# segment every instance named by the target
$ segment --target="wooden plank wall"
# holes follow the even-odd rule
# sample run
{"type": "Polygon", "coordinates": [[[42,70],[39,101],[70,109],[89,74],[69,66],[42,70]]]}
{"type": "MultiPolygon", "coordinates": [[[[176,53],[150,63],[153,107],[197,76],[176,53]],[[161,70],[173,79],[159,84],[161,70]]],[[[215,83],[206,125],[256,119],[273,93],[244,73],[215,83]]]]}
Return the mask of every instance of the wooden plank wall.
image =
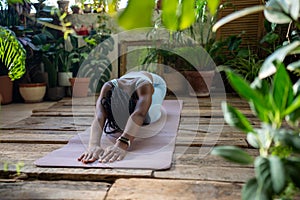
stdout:
{"type": "MultiPolygon", "coordinates": [[[[217,32],[217,36],[220,40],[220,38],[225,39],[229,36],[234,35],[238,35],[245,31],[245,34],[242,35],[242,47],[248,47],[248,44],[252,50],[257,51],[259,43],[264,34],[264,20],[263,11],[258,13],[249,15],[235,20],[227,24],[220,28],[217,32]]],[[[249,7],[262,4],[262,0],[222,0],[221,3],[225,3],[227,2],[232,4],[234,6],[229,6],[221,10],[219,17],[220,19],[236,11],[249,7]]]]}

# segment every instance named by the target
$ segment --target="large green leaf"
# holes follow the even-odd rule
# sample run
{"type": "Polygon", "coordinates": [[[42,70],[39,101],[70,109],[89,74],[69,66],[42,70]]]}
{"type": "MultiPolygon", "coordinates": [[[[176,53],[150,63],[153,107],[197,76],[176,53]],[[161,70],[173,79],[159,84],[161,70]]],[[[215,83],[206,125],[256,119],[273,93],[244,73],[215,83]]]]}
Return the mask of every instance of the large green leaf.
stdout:
{"type": "Polygon", "coordinates": [[[132,29],[146,27],[151,27],[152,25],[152,16],[155,4],[155,0],[142,0],[144,1],[138,0],[129,0],[127,6],[123,12],[122,12],[118,18],[118,24],[125,29],[132,29]]]}
{"type": "Polygon", "coordinates": [[[297,110],[300,109],[300,95],[298,95],[294,100],[285,111],[284,115],[288,115],[297,110]]]}
{"type": "Polygon", "coordinates": [[[162,21],[164,25],[166,28],[174,31],[178,30],[179,24],[179,19],[177,13],[178,13],[179,5],[179,1],[177,0],[163,0],[162,3],[162,11],[163,9],[162,16],[162,21]]]}
{"type": "Polygon", "coordinates": [[[0,59],[5,66],[8,70],[8,76],[13,80],[21,78],[25,72],[25,66],[26,52],[22,45],[18,40],[15,35],[12,31],[1,26],[0,27],[0,59]]]}
{"type": "Polygon", "coordinates": [[[211,15],[215,15],[217,11],[219,4],[220,0],[208,0],[207,2],[209,10],[211,15]]]}
{"type": "Polygon", "coordinates": [[[233,146],[218,146],[213,149],[211,153],[213,155],[217,155],[222,157],[230,161],[235,162],[241,164],[252,164],[253,162],[253,157],[241,149],[237,147],[233,146]]]}
{"type": "Polygon", "coordinates": [[[287,106],[289,106],[293,100],[293,93],[292,84],[288,74],[283,63],[278,63],[277,65],[278,67],[277,72],[275,75],[273,83],[273,92],[272,90],[273,95],[273,99],[276,106],[279,111],[282,117],[287,106]]]}
{"type": "Polygon", "coordinates": [[[258,183],[256,178],[251,178],[253,179],[248,180],[246,184],[243,186],[242,191],[242,200],[269,200],[271,199],[270,196],[267,191],[263,188],[259,187],[258,183]]]}
{"type": "Polygon", "coordinates": [[[269,157],[270,168],[272,184],[273,191],[277,194],[281,193],[284,189],[286,185],[287,181],[286,180],[286,173],[284,165],[280,158],[279,158],[276,156],[273,156],[269,157]]]}
{"type": "Polygon", "coordinates": [[[259,74],[259,78],[263,79],[275,73],[276,71],[276,67],[274,64],[275,61],[282,62],[283,62],[286,56],[300,47],[300,41],[295,41],[290,44],[282,47],[277,50],[268,57],[267,58],[263,64],[260,70],[259,74]]]}
{"type": "Polygon", "coordinates": [[[249,101],[254,101],[258,103],[258,104],[265,105],[265,103],[262,96],[255,90],[250,87],[250,84],[239,75],[230,70],[227,70],[226,73],[231,85],[235,90],[238,94],[244,98],[249,101]]]}
{"type": "Polygon", "coordinates": [[[251,132],[252,133],[248,133],[247,136],[247,141],[252,147],[256,148],[260,148],[260,144],[258,140],[258,135],[251,132]]]}
{"type": "Polygon", "coordinates": [[[252,86],[250,87],[256,90],[260,93],[265,97],[267,97],[268,94],[269,96],[270,90],[270,84],[268,80],[264,79],[260,79],[257,77],[256,77],[253,82],[252,82],[250,86],[252,86]]]}
{"type": "Polygon", "coordinates": [[[257,179],[258,183],[260,186],[264,186],[266,188],[270,188],[272,187],[271,178],[271,174],[269,160],[266,158],[259,156],[257,157],[256,158],[254,163],[255,171],[255,175],[257,179]]]}
{"type": "MultiPolygon", "coordinates": [[[[266,5],[267,9],[264,10],[264,14],[268,21],[278,24],[284,24],[288,23],[293,19],[288,15],[291,14],[290,11],[289,5],[291,2],[291,0],[288,4],[286,0],[269,0],[266,5]]],[[[297,10],[297,5],[295,4],[296,7],[295,7],[297,10]]],[[[298,4],[299,6],[299,2],[298,0],[298,4]]],[[[294,12],[293,10],[293,14],[294,16],[294,12]]],[[[298,11],[299,13],[299,10],[298,11]]]]}
{"type": "Polygon", "coordinates": [[[249,83],[240,76],[229,70],[226,71],[230,83],[237,93],[244,98],[249,101],[250,104],[252,109],[258,116],[261,120],[267,122],[268,120],[267,116],[270,110],[270,107],[268,103],[261,93],[254,89],[250,87],[249,83]]]}
{"type": "Polygon", "coordinates": [[[251,178],[253,179],[248,180],[246,184],[243,186],[242,191],[242,200],[245,200],[256,199],[254,198],[257,190],[258,186],[256,178],[251,178]]]}
{"type": "Polygon", "coordinates": [[[246,133],[251,132],[253,132],[253,128],[251,124],[245,116],[238,110],[231,106],[225,102],[222,102],[222,108],[224,116],[225,121],[230,125],[235,127],[238,128],[246,133]]]}
{"type": "Polygon", "coordinates": [[[181,14],[179,20],[179,29],[182,30],[187,28],[191,26],[194,22],[196,17],[195,12],[195,0],[184,0],[183,2],[182,0],[182,5],[181,14]]]}

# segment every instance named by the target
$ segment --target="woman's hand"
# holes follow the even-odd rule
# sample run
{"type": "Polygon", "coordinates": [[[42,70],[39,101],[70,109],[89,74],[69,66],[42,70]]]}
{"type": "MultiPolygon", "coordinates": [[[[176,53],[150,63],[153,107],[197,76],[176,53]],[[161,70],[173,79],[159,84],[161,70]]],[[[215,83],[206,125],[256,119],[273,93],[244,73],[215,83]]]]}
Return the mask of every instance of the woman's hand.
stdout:
{"type": "Polygon", "coordinates": [[[99,162],[105,163],[108,162],[113,162],[117,160],[118,161],[122,160],[125,156],[127,151],[118,146],[120,145],[115,144],[115,145],[107,147],[105,150],[105,151],[101,157],[100,158],[99,162]]]}
{"type": "Polygon", "coordinates": [[[99,159],[102,155],[104,151],[100,146],[94,146],[96,147],[89,148],[89,150],[82,154],[78,159],[78,161],[80,161],[84,163],[84,164],[91,163],[99,159]]]}

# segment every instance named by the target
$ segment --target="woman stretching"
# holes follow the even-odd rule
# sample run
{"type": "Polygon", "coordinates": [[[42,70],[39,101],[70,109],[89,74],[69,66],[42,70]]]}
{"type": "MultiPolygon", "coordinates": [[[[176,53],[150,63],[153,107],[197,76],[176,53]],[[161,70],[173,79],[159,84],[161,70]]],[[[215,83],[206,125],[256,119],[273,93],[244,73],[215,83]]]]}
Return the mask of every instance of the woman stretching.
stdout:
{"type": "Polygon", "coordinates": [[[90,163],[99,160],[99,162],[113,162],[117,160],[121,160],[126,156],[126,151],[133,142],[134,139],[139,133],[141,126],[149,124],[159,120],[162,114],[161,111],[161,106],[166,93],[166,83],[161,77],[155,74],[144,71],[138,72],[130,72],[118,79],[114,79],[104,84],[101,90],[100,95],[97,101],[96,106],[95,116],[91,126],[90,136],[88,149],[77,159],[84,163],[90,163]],[[101,148],[100,143],[103,130],[107,134],[121,133],[121,136],[117,138],[115,144],[106,148],[105,150],[101,148]]]}

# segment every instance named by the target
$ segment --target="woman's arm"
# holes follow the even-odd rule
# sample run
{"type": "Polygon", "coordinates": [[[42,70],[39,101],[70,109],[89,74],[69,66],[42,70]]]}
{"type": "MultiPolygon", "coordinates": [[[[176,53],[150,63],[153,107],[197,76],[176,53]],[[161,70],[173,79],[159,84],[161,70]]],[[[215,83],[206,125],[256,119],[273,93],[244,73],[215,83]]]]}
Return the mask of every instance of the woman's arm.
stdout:
{"type": "Polygon", "coordinates": [[[83,162],[84,163],[88,163],[93,162],[100,158],[100,157],[104,151],[101,147],[100,144],[102,134],[104,125],[106,120],[106,113],[101,103],[102,98],[106,95],[107,91],[111,89],[111,86],[107,83],[105,83],[101,90],[101,92],[98,98],[96,103],[96,107],[95,116],[92,123],[91,128],[89,143],[89,145],[87,151],[81,155],[78,159],[78,160],[83,162]]]}
{"type": "MultiPolygon", "coordinates": [[[[137,93],[139,98],[138,100],[134,111],[130,116],[127,122],[123,133],[121,136],[127,139],[129,139],[130,143],[132,143],[140,128],[143,124],[147,114],[152,102],[152,95],[154,91],[153,86],[149,83],[150,84],[145,84],[137,89],[137,93]]],[[[125,142],[117,141],[115,145],[111,147],[108,148],[100,159],[100,162],[112,162],[116,160],[122,160],[125,156],[128,146],[125,142]]]]}
{"type": "Polygon", "coordinates": [[[139,99],[137,102],[136,107],[134,111],[129,118],[126,125],[123,133],[122,136],[129,139],[132,143],[140,128],[143,124],[152,102],[152,95],[154,91],[153,86],[150,84],[146,84],[141,87],[137,89],[137,92],[139,99]]]}

